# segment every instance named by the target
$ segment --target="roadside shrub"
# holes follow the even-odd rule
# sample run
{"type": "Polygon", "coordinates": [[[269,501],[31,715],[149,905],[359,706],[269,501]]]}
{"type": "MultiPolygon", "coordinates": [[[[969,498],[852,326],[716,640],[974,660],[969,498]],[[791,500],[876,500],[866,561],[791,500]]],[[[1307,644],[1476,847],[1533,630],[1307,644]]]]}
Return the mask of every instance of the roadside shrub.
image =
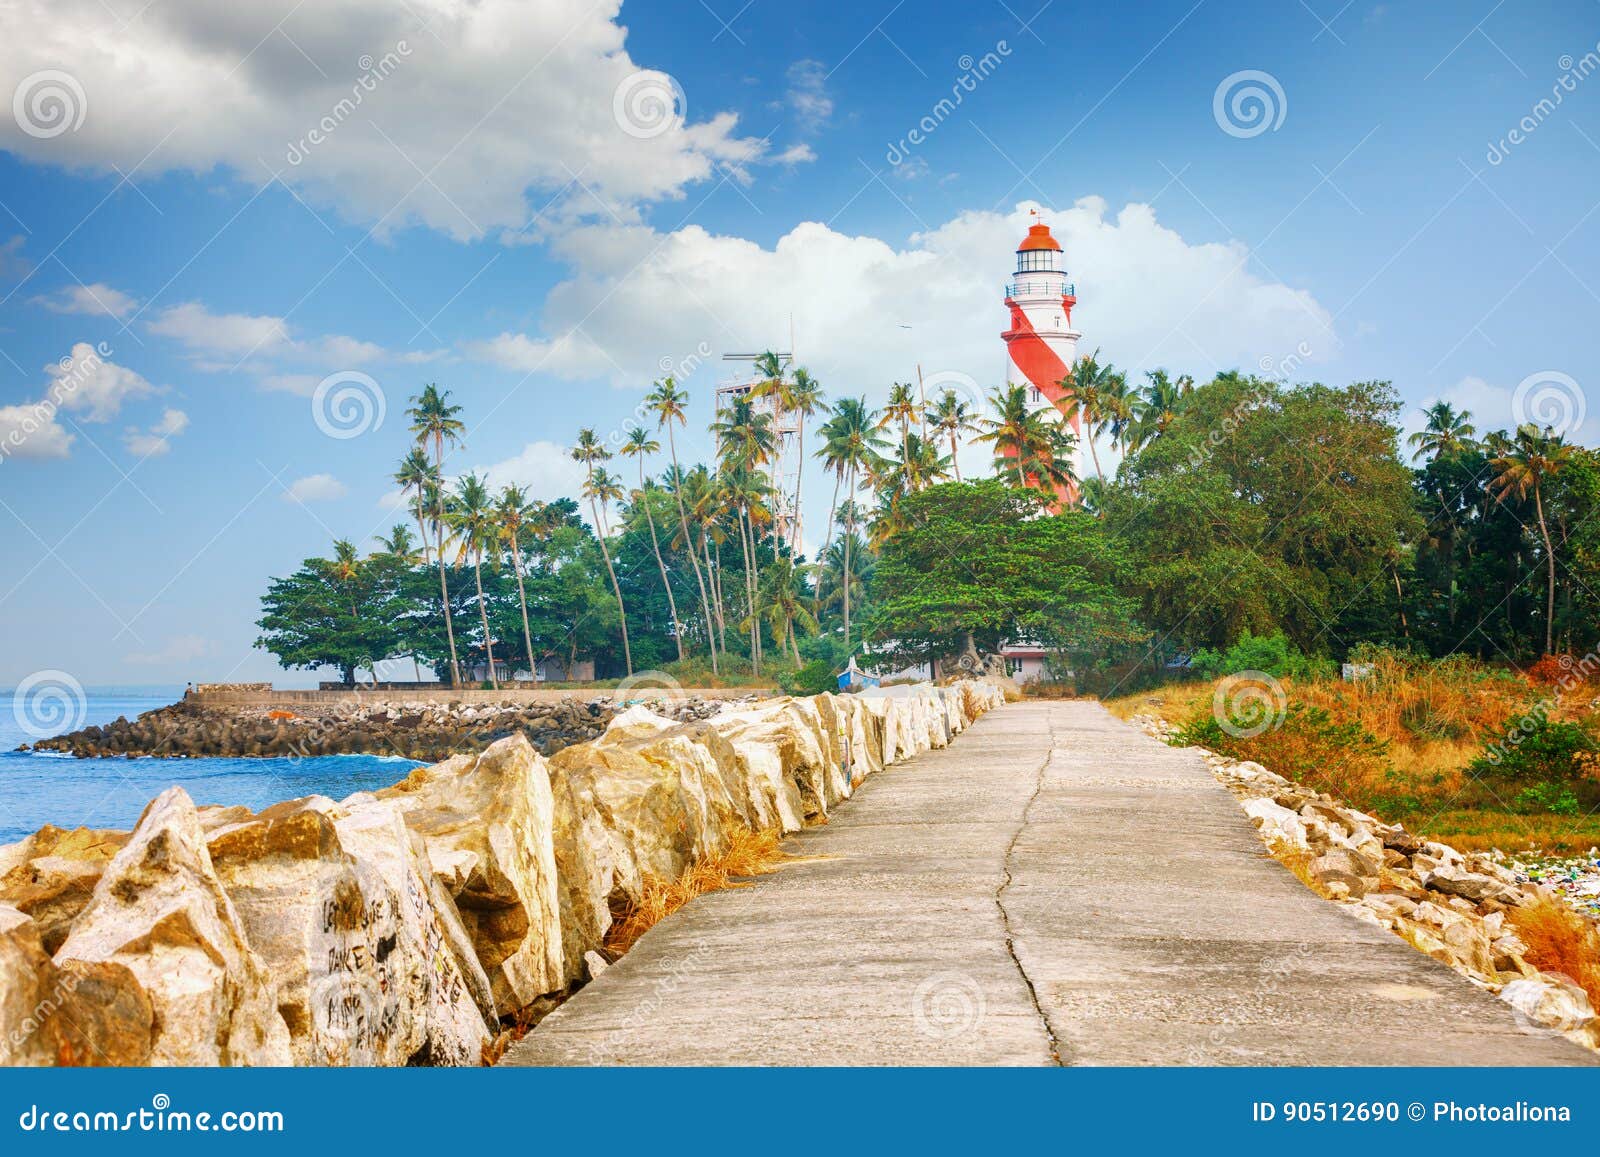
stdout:
{"type": "Polygon", "coordinates": [[[1333,664],[1329,660],[1307,656],[1298,651],[1283,632],[1277,631],[1267,635],[1256,636],[1247,631],[1233,645],[1221,651],[1205,648],[1198,649],[1191,657],[1190,670],[1201,677],[1209,679],[1245,671],[1260,671],[1279,678],[1309,679],[1334,674],[1333,664]]]}
{"type": "Polygon", "coordinates": [[[1576,816],[1580,814],[1581,808],[1579,800],[1569,787],[1548,782],[1542,782],[1521,789],[1512,803],[1518,811],[1526,813],[1548,813],[1557,815],[1576,816]]]}
{"type": "Polygon", "coordinates": [[[1469,765],[1469,773],[1516,784],[1532,785],[1556,783],[1578,785],[1590,779],[1600,761],[1600,745],[1589,726],[1584,723],[1553,719],[1546,708],[1540,708],[1524,717],[1503,739],[1492,744],[1469,765]]]}
{"type": "Polygon", "coordinates": [[[1219,719],[1212,709],[1194,715],[1178,734],[1181,743],[1202,746],[1236,759],[1256,761],[1276,773],[1364,808],[1372,806],[1375,799],[1382,798],[1389,781],[1388,743],[1353,721],[1337,721],[1323,708],[1297,702],[1288,705],[1278,723],[1255,735],[1248,734],[1259,721],[1247,719],[1219,719]]]}
{"type": "Polygon", "coordinates": [[[796,670],[784,673],[779,680],[780,686],[786,693],[798,696],[812,695],[837,690],[837,681],[832,665],[822,660],[811,660],[796,670]]]}

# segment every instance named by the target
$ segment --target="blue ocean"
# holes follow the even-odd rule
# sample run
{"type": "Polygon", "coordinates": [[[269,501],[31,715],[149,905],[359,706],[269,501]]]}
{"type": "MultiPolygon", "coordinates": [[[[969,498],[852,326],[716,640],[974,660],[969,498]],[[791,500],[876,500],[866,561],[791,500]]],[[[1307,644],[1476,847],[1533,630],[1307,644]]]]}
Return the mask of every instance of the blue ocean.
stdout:
{"type": "MultiPolygon", "coordinates": [[[[10,689],[0,692],[0,845],[19,840],[48,822],[63,827],[130,829],[149,800],[174,783],[183,787],[198,804],[244,805],[257,810],[276,801],[320,793],[337,799],[356,791],[376,789],[402,779],[416,762],[389,756],[341,755],[306,758],[81,759],[57,753],[17,752],[15,747],[36,738],[22,727],[10,689]]],[[[128,718],[175,702],[183,688],[107,688],[88,691],[84,718],[68,720],[60,731],[108,723],[123,715],[128,718]]]]}

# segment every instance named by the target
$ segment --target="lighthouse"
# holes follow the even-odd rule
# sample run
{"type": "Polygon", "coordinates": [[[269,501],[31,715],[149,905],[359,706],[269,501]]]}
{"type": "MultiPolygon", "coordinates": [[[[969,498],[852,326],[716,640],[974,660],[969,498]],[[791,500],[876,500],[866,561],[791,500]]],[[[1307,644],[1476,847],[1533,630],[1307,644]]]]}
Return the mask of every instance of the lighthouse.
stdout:
{"type": "MultiPolygon", "coordinates": [[[[1005,304],[1010,312],[1010,327],[1002,334],[1007,350],[1007,385],[1025,387],[1030,401],[1038,410],[1050,407],[1066,414],[1071,390],[1060,385],[1075,361],[1077,342],[1082,335],[1072,328],[1071,312],[1076,303],[1075,287],[1068,279],[1061,246],[1044,222],[1034,222],[1017,250],[1015,275],[1005,288],[1005,304]]],[[[1073,456],[1074,471],[1082,478],[1082,430],[1078,415],[1070,419],[1079,436],[1079,446],[1073,456]]],[[[1076,494],[1063,494],[1063,502],[1076,502],[1076,494]]]]}

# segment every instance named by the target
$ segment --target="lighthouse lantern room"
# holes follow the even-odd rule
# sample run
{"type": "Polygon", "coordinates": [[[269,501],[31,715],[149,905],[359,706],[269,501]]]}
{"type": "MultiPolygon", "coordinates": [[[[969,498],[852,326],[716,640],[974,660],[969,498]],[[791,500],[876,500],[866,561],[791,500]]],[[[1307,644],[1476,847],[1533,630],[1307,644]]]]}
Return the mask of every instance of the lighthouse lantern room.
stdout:
{"type": "MultiPolygon", "coordinates": [[[[1010,326],[1002,335],[1007,347],[1007,385],[1023,385],[1036,408],[1053,407],[1063,413],[1069,412],[1071,388],[1060,383],[1069,376],[1081,334],[1072,328],[1071,312],[1077,301],[1075,287],[1068,279],[1061,247],[1045,223],[1035,221],[1018,248],[1015,275],[1005,288],[1005,303],[1010,313],[1010,326]]],[[[1071,422],[1079,434],[1079,449],[1075,454],[1074,469],[1082,476],[1082,433],[1076,414],[1071,422]]]]}

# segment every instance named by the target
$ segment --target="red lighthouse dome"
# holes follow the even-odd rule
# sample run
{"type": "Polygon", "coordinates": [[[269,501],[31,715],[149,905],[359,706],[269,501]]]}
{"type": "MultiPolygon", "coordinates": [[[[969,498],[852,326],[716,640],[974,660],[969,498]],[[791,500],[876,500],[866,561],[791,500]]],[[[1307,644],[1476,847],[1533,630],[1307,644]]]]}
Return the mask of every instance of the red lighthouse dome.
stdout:
{"type": "Polygon", "coordinates": [[[1027,235],[1022,242],[1018,249],[1019,253],[1032,250],[1053,250],[1059,252],[1062,248],[1051,233],[1048,224],[1035,224],[1030,227],[1027,235]]]}

